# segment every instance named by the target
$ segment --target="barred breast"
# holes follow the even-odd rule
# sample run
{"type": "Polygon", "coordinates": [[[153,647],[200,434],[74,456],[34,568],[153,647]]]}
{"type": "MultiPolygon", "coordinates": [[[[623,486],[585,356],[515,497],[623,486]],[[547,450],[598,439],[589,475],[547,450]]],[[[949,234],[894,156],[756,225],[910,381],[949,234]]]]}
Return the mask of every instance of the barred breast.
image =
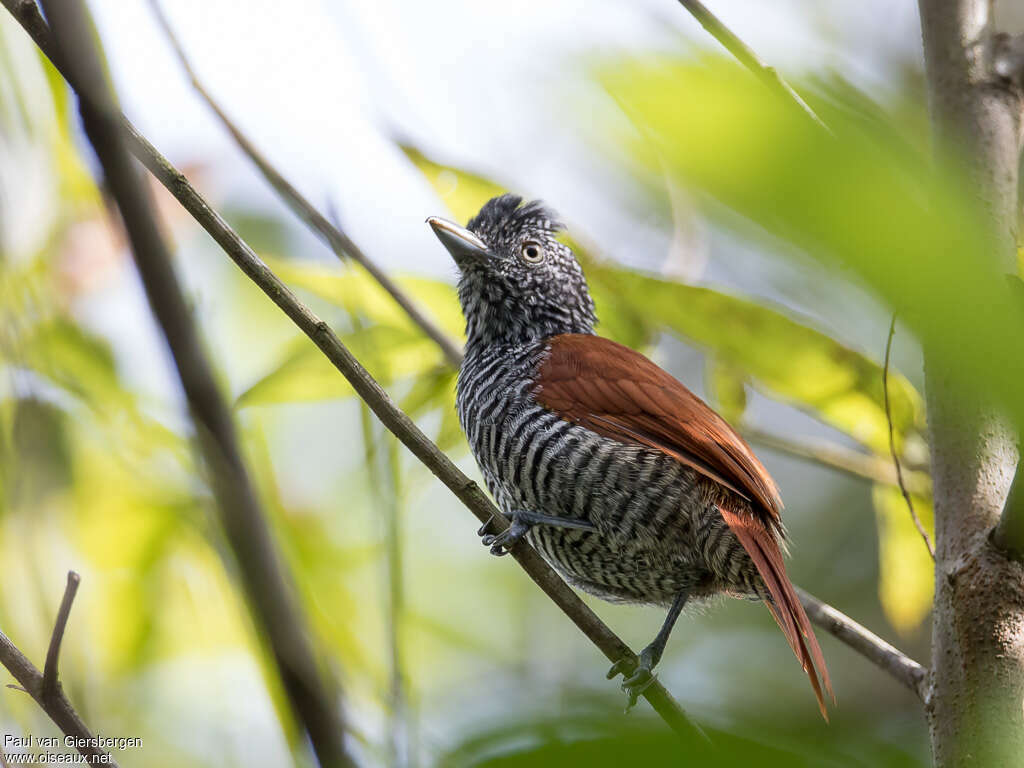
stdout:
{"type": "Polygon", "coordinates": [[[518,509],[584,520],[596,526],[597,533],[538,524],[528,533],[529,542],[573,585],[608,600],[668,604],[685,588],[696,598],[720,592],[756,596],[764,591],[754,565],[717,511],[717,500],[727,491],[660,451],[624,444],[567,421],[537,404],[533,396],[536,372],[545,353],[544,341],[522,346],[495,346],[469,350],[458,379],[457,404],[460,421],[489,490],[506,515],[518,509]]]}

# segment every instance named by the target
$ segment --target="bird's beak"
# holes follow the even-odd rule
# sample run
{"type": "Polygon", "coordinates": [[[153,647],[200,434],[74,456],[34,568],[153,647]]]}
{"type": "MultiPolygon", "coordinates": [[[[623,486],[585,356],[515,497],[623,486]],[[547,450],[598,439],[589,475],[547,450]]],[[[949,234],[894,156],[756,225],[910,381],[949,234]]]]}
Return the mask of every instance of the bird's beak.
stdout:
{"type": "Polygon", "coordinates": [[[430,216],[426,221],[431,227],[438,238],[460,267],[468,262],[478,261],[488,258],[490,254],[487,245],[471,231],[445,219],[430,216]]]}

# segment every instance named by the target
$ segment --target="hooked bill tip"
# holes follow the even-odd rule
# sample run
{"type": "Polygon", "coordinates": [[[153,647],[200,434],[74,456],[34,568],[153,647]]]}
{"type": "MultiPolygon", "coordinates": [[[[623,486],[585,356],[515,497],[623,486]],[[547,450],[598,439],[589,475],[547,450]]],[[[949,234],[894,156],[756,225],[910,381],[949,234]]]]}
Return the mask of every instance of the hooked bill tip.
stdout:
{"type": "Polygon", "coordinates": [[[469,230],[443,218],[431,216],[426,219],[426,223],[432,228],[435,234],[457,262],[468,257],[479,257],[488,255],[488,246],[475,234],[469,230]]]}

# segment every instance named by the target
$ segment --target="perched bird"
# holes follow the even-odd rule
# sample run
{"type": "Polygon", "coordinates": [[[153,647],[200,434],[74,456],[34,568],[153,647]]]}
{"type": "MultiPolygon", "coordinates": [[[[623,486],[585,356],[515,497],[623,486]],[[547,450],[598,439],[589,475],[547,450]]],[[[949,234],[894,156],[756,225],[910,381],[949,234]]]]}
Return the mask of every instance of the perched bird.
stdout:
{"type": "MultiPolygon", "coordinates": [[[[504,194],[487,202],[466,228],[433,216],[427,221],[454,259],[461,273],[458,291],[469,337],[457,384],[457,413],[489,490],[512,525],[498,536],[480,529],[493,554],[502,554],[524,538],[573,585],[610,601],[668,606],[664,627],[640,655],[639,665],[622,683],[632,705],[650,682],[676,620],[686,603],[722,594],[765,601],[809,678],[823,715],[827,718],[822,687],[832,693],[821,650],[783,565],[781,503],[776,485],[744,440],[718,415],[677,380],[638,352],[594,334],[595,310],[582,269],[568,246],[556,240],[561,224],[543,204],[504,194]]],[[[608,677],[629,671],[624,660],[613,666],[608,677]]]]}

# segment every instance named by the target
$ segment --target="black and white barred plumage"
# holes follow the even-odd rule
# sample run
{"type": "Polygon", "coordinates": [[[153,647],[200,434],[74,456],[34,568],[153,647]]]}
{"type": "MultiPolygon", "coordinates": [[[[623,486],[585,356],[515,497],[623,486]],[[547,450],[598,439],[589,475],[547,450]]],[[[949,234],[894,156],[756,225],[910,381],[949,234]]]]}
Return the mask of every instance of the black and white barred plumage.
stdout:
{"type": "Polygon", "coordinates": [[[536,380],[551,337],[564,333],[592,334],[596,318],[583,273],[569,248],[554,238],[561,226],[549,211],[536,202],[521,206],[521,199],[507,195],[490,201],[468,226],[489,248],[494,258],[462,262],[459,294],[467,324],[466,356],[459,374],[457,404],[460,421],[487,485],[505,513],[523,509],[590,522],[597,532],[538,525],[529,530],[529,540],[548,562],[576,586],[608,600],[668,604],[685,589],[695,598],[720,592],[765,597],[764,588],[752,562],[715,507],[724,489],[659,450],[622,443],[570,422],[540,405],[535,396],[536,380]],[[545,251],[542,264],[527,263],[520,255],[525,243],[535,243],[545,251]]]}

